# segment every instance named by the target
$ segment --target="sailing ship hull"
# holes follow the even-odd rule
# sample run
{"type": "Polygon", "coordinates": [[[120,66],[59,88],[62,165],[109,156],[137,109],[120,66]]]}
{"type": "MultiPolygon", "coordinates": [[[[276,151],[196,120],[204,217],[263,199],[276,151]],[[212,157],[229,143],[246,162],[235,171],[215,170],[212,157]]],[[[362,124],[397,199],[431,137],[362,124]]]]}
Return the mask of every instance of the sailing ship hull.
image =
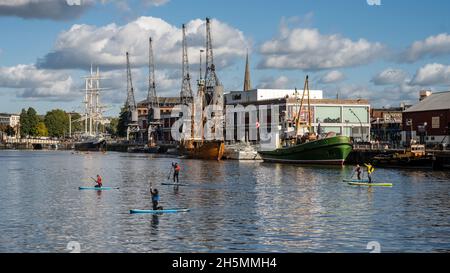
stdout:
{"type": "Polygon", "coordinates": [[[352,150],[352,146],[349,138],[344,136],[337,136],[313,141],[288,147],[277,149],[273,151],[261,151],[259,152],[264,161],[269,162],[293,163],[302,164],[312,164],[335,165],[343,165],[345,160],[352,150]]]}
{"type": "Polygon", "coordinates": [[[86,141],[77,143],[76,142],[74,146],[75,150],[80,151],[92,151],[96,152],[101,151],[105,151],[106,149],[106,140],[100,140],[98,141],[86,141]]]}
{"type": "Polygon", "coordinates": [[[180,152],[185,155],[189,157],[194,159],[215,160],[221,160],[224,154],[225,146],[223,141],[206,141],[204,142],[198,142],[188,143],[180,146],[180,152]]]}

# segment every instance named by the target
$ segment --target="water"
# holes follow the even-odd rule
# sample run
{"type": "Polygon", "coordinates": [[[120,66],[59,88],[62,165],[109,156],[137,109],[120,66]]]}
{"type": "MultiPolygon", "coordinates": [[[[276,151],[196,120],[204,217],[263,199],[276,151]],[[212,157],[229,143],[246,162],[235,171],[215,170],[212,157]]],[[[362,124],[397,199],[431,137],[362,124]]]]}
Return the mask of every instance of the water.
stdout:
{"type": "Polygon", "coordinates": [[[393,188],[366,188],[349,186],[341,181],[352,173],[351,167],[311,167],[251,162],[226,161],[220,162],[179,159],[160,156],[117,153],[74,154],[67,152],[0,151],[0,252],[69,252],[66,245],[71,241],[79,242],[82,252],[370,252],[365,248],[370,241],[380,242],[382,252],[450,252],[450,173],[413,170],[375,169],[374,181],[395,183],[393,188]],[[161,205],[166,208],[189,207],[192,211],[187,213],[156,215],[129,215],[129,209],[150,209],[149,181],[159,188],[161,195],[161,205]],[[191,184],[176,191],[173,187],[159,185],[167,180],[170,164],[175,161],[181,162],[182,170],[180,177],[183,182],[191,184]],[[79,186],[93,186],[90,177],[102,173],[105,186],[121,187],[117,190],[101,192],[77,190],[79,186]]]}

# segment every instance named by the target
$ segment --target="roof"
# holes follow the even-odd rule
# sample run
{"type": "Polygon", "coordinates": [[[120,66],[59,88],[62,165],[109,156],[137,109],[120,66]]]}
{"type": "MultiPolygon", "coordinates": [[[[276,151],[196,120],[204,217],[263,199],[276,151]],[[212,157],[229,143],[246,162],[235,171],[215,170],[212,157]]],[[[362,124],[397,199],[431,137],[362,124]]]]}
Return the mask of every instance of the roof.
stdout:
{"type": "MultiPolygon", "coordinates": [[[[175,104],[176,105],[181,103],[181,101],[180,97],[158,97],[159,104],[160,106],[167,105],[171,105],[175,104]]],[[[137,103],[137,106],[140,107],[144,106],[148,104],[147,100],[144,100],[137,103]]]]}
{"type": "Polygon", "coordinates": [[[407,112],[410,112],[431,111],[432,110],[450,110],[450,91],[446,91],[448,92],[444,92],[434,93],[421,101],[418,104],[414,105],[403,112],[409,113],[407,112]]]}

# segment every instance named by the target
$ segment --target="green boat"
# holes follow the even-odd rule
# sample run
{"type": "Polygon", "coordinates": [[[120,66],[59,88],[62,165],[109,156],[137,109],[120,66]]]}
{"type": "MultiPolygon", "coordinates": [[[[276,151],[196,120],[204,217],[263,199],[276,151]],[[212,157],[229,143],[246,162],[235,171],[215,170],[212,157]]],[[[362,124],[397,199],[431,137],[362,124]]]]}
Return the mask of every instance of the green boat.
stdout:
{"type": "Polygon", "coordinates": [[[339,165],[343,165],[345,160],[352,150],[352,145],[349,137],[343,136],[336,136],[334,137],[326,138],[286,147],[281,148],[271,151],[261,151],[259,152],[264,161],[271,162],[293,163],[312,164],[339,165]]]}

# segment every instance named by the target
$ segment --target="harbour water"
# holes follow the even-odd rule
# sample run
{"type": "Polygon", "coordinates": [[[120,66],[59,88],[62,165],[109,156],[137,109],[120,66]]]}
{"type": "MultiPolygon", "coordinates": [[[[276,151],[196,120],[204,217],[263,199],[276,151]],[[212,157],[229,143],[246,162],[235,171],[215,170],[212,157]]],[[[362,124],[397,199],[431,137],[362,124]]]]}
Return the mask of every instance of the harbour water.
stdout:
{"type": "Polygon", "coordinates": [[[414,170],[375,169],[374,181],[395,183],[392,188],[367,188],[350,186],[341,181],[352,173],[352,167],[323,167],[286,165],[255,162],[189,160],[153,155],[118,153],[73,153],[69,151],[10,151],[0,151],[0,252],[69,252],[66,245],[73,241],[79,243],[81,252],[368,252],[367,243],[375,241],[381,245],[381,252],[450,252],[450,173],[414,170]],[[149,181],[159,188],[163,208],[189,207],[191,211],[187,213],[155,215],[129,215],[129,209],[150,209],[149,181]],[[182,169],[180,177],[182,182],[191,185],[177,190],[170,186],[160,186],[161,181],[167,183],[171,162],[180,162],[182,169]],[[119,187],[119,190],[101,192],[77,190],[79,186],[93,186],[91,178],[98,173],[103,176],[105,186],[119,187]]]}

